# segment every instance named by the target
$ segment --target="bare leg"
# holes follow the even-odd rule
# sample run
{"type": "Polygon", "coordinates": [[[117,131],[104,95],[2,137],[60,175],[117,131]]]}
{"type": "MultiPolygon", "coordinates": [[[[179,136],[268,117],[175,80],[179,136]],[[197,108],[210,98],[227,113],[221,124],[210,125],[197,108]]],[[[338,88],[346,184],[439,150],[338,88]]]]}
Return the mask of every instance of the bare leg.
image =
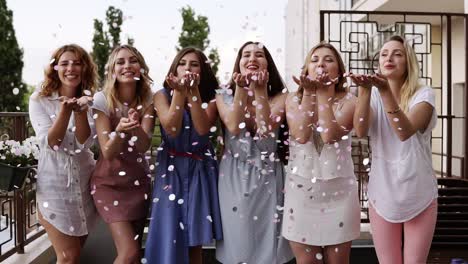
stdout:
{"type": "Polygon", "coordinates": [[[57,264],[80,264],[80,256],[82,244],[82,240],[84,242],[86,236],[81,237],[77,236],[70,236],[65,234],[61,232],[43,218],[39,211],[39,219],[41,224],[45,229],[51,242],[55,252],[57,259],[57,264]]]}
{"type": "Polygon", "coordinates": [[[296,259],[296,263],[299,264],[323,264],[324,262],[323,260],[324,254],[323,250],[322,252],[322,247],[318,246],[313,246],[300,243],[291,241],[289,241],[292,250],[296,259]]]}
{"type": "Polygon", "coordinates": [[[343,243],[340,244],[327,246],[324,248],[325,258],[325,262],[328,264],[347,264],[349,263],[351,247],[351,241],[343,243]]]}
{"type": "Polygon", "coordinates": [[[110,223],[109,226],[117,251],[118,255],[113,264],[140,264],[140,246],[137,238],[135,241],[136,234],[135,230],[131,222],[117,222],[113,223],[110,223]]]}

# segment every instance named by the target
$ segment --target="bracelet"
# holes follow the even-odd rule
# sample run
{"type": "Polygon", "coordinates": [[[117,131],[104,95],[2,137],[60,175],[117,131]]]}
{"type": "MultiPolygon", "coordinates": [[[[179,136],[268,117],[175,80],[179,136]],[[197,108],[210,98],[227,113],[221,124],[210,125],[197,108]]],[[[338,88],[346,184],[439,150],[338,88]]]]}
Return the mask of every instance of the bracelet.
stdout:
{"type": "Polygon", "coordinates": [[[401,111],[401,108],[399,107],[398,106],[395,110],[391,111],[387,111],[388,114],[395,114],[401,111]]]}

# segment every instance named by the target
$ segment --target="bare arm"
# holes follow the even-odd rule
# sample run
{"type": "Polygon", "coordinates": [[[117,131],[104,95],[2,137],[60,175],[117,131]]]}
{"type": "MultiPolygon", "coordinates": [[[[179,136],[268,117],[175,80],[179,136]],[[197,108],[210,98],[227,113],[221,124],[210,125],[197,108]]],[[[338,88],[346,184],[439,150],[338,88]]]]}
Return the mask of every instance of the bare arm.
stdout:
{"type": "MultiPolygon", "coordinates": [[[[153,105],[149,105],[143,114],[143,117],[139,118],[140,126],[137,127],[130,133],[131,139],[136,139],[136,141],[133,141],[136,149],[139,153],[144,153],[149,149],[155,124],[155,116],[154,118],[155,113],[153,105]]],[[[129,109],[129,117],[131,113],[129,109]]]]}
{"type": "Polygon", "coordinates": [[[247,100],[248,94],[246,88],[247,76],[243,76],[237,73],[234,73],[233,78],[236,83],[236,90],[234,96],[233,104],[229,105],[224,102],[223,95],[216,95],[216,105],[220,115],[220,117],[229,132],[234,135],[238,135],[240,132],[239,124],[245,121],[245,109],[247,106],[247,100]]]}
{"type": "Polygon", "coordinates": [[[161,124],[167,134],[171,137],[176,137],[182,129],[182,123],[183,113],[185,105],[185,99],[187,91],[184,87],[178,84],[179,82],[173,75],[174,79],[168,79],[168,81],[173,87],[173,95],[170,104],[167,102],[167,98],[163,91],[159,91],[155,94],[154,99],[154,105],[157,111],[158,116],[161,124]]]}
{"type": "MultiPolygon", "coordinates": [[[[319,130],[322,140],[328,144],[338,141],[340,141],[343,136],[348,134],[352,130],[353,124],[353,118],[355,107],[355,98],[353,97],[349,98],[344,95],[342,108],[340,111],[340,115],[335,115],[333,108],[334,102],[330,100],[334,92],[336,80],[330,80],[327,74],[324,74],[317,79],[323,85],[317,89],[317,97],[319,110],[318,115],[319,123],[321,130],[319,130]]],[[[334,95],[338,97],[338,94],[334,95]]]]}
{"type": "MultiPolygon", "coordinates": [[[[412,108],[407,114],[402,110],[394,110],[399,108],[399,107],[392,92],[389,88],[379,88],[379,92],[381,96],[386,113],[387,117],[390,121],[393,130],[397,135],[401,141],[405,141],[413,135],[418,131],[425,131],[431,119],[432,114],[434,110],[433,106],[426,102],[419,103],[412,108]]],[[[374,78],[380,78],[379,76],[374,78]]]]}
{"type": "Polygon", "coordinates": [[[188,101],[193,122],[193,126],[199,135],[205,135],[209,133],[210,129],[214,124],[217,118],[217,113],[216,106],[215,102],[208,102],[206,109],[202,108],[203,101],[202,103],[201,98],[199,91],[199,76],[192,73],[188,75],[193,75],[187,81],[195,80],[194,85],[190,89],[188,94],[187,92],[188,101]]]}
{"type": "Polygon", "coordinates": [[[349,74],[354,83],[358,84],[358,97],[355,110],[353,119],[353,123],[355,131],[357,137],[361,138],[367,136],[370,125],[371,120],[373,119],[373,115],[372,110],[370,106],[371,94],[372,85],[371,81],[367,76],[363,75],[359,75],[349,74]]]}
{"type": "Polygon", "coordinates": [[[307,77],[301,76],[300,80],[296,79],[293,75],[294,81],[304,88],[301,102],[295,93],[290,93],[286,100],[286,115],[291,135],[298,143],[303,144],[308,142],[312,133],[312,125],[317,122],[316,103],[316,95],[315,88],[307,77]]]}

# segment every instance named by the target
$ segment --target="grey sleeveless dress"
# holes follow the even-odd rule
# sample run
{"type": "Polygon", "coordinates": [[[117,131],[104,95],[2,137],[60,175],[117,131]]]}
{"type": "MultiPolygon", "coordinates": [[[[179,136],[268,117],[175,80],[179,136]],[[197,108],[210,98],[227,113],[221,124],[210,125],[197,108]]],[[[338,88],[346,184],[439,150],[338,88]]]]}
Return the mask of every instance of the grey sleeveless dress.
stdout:
{"type": "MultiPolygon", "coordinates": [[[[224,239],[216,244],[216,256],[219,261],[226,264],[250,263],[265,264],[285,263],[292,259],[293,255],[288,243],[281,235],[281,225],[283,210],[283,193],[284,173],[283,164],[278,159],[276,152],[278,131],[273,135],[260,139],[243,129],[238,136],[234,136],[225,130],[225,147],[223,157],[220,163],[218,188],[223,228],[224,239]]],[[[232,102],[232,96],[225,95],[225,102],[232,102]]]]}

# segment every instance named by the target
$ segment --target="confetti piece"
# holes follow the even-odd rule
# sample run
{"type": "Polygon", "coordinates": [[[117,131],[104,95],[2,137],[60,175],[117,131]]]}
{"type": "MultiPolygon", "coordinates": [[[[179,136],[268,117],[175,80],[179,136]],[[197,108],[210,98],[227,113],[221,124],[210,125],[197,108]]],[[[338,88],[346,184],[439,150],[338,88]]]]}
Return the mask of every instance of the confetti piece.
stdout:
{"type": "Polygon", "coordinates": [[[175,194],[170,194],[169,196],[169,200],[172,201],[174,201],[176,197],[175,194]]]}
{"type": "Polygon", "coordinates": [[[207,215],[206,218],[208,221],[213,222],[211,215],[207,215]]]}
{"type": "Polygon", "coordinates": [[[124,171],[120,171],[119,174],[119,176],[125,176],[126,174],[126,172],[124,171]]]}
{"type": "Polygon", "coordinates": [[[363,165],[365,166],[369,164],[369,158],[364,158],[363,161],[363,165]]]}
{"type": "Polygon", "coordinates": [[[49,205],[48,202],[44,202],[43,205],[44,208],[48,208],[49,205]]]}
{"type": "Polygon", "coordinates": [[[246,126],[245,122],[241,122],[238,126],[240,129],[244,129],[246,126]]]}
{"type": "Polygon", "coordinates": [[[315,256],[317,260],[322,260],[323,259],[323,255],[321,253],[317,253],[315,256]]]}

